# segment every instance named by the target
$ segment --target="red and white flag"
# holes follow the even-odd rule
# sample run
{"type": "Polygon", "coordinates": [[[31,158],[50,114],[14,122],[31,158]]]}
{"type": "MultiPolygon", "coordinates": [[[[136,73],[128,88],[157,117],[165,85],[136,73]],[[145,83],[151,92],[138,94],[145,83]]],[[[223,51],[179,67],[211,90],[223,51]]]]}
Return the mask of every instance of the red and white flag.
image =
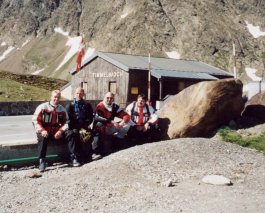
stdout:
{"type": "Polygon", "coordinates": [[[82,36],[81,39],[81,40],[78,53],[76,61],[77,65],[76,68],[76,72],[79,72],[81,68],[82,63],[82,59],[85,54],[85,46],[84,41],[82,36]]]}

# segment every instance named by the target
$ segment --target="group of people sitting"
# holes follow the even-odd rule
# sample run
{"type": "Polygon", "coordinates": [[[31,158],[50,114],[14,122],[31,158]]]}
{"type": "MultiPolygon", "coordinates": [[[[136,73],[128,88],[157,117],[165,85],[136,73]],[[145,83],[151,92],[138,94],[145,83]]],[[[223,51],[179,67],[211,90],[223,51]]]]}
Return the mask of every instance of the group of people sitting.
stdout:
{"type": "Polygon", "coordinates": [[[58,140],[62,140],[67,142],[70,155],[70,166],[80,166],[80,160],[85,159],[97,160],[106,155],[118,150],[127,148],[131,146],[141,144],[158,140],[159,133],[158,130],[158,117],[153,107],[147,103],[147,97],[143,94],[139,94],[136,101],[133,102],[124,109],[114,102],[114,94],[110,92],[106,93],[103,100],[96,106],[95,113],[89,102],[85,100],[85,93],[83,88],[80,87],[75,90],[74,100],[64,107],[59,103],[61,95],[59,90],[52,91],[50,101],[40,104],[36,109],[32,119],[33,124],[37,134],[38,146],[39,168],[42,173],[46,168],[46,155],[48,144],[58,140]],[[82,150],[82,144],[86,144],[89,150],[82,150]]]}

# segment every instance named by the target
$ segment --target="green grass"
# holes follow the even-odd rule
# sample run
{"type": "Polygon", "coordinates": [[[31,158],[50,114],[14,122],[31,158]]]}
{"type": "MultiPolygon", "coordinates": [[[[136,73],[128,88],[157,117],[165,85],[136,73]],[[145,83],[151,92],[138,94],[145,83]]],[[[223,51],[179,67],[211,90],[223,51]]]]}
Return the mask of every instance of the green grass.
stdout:
{"type": "Polygon", "coordinates": [[[26,65],[37,65],[38,69],[43,68],[50,64],[60,56],[65,49],[65,44],[67,40],[64,36],[59,34],[60,33],[56,33],[52,36],[39,39],[39,42],[32,46],[32,48],[26,53],[24,58],[22,62],[26,65]]]}
{"type": "Polygon", "coordinates": [[[257,150],[265,154],[265,132],[261,133],[260,135],[247,137],[243,137],[238,133],[237,132],[226,127],[226,128],[219,129],[219,134],[224,141],[234,143],[244,147],[252,148],[257,150]]]}
{"type": "Polygon", "coordinates": [[[49,100],[50,98],[50,91],[36,87],[28,85],[23,84],[12,80],[2,79],[0,79],[0,102],[24,101],[40,101],[49,100]]]}

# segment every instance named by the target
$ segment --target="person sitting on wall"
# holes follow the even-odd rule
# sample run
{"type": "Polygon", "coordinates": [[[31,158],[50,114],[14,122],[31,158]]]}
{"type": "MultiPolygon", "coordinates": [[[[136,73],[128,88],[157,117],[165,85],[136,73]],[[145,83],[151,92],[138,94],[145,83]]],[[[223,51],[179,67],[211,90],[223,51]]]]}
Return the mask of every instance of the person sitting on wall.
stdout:
{"type": "Polygon", "coordinates": [[[147,99],[145,95],[140,93],[137,97],[137,101],[134,101],[126,107],[126,111],[131,117],[130,124],[131,122],[131,127],[128,133],[128,137],[133,140],[132,141],[132,145],[145,143],[146,142],[152,142],[157,140],[158,132],[158,117],[156,113],[155,114],[155,109],[150,105],[146,103],[147,99]]]}
{"type": "Polygon", "coordinates": [[[80,166],[77,157],[78,153],[76,143],[74,139],[67,136],[66,132],[68,129],[67,119],[68,121],[68,115],[65,108],[59,104],[59,101],[62,93],[58,90],[54,90],[51,94],[51,101],[40,104],[36,109],[32,118],[33,125],[36,131],[38,144],[39,168],[41,172],[44,172],[46,168],[46,155],[48,144],[54,142],[52,141],[57,141],[61,140],[66,139],[68,143],[68,148],[70,153],[71,161],[70,166],[80,166]]]}
{"type": "Polygon", "coordinates": [[[114,94],[110,92],[107,92],[104,97],[103,101],[98,104],[96,108],[93,127],[96,131],[96,135],[94,136],[94,140],[92,144],[92,148],[95,153],[106,155],[114,151],[118,148],[123,148],[124,139],[130,127],[130,115],[124,111],[121,107],[114,102],[114,94]],[[119,118],[119,121],[116,119],[119,118]]]}
{"type": "Polygon", "coordinates": [[[68,122],[69,128],[68,132],[69,136],[73,137],[77,144],[79,148],[79,153],[83,156],[81,156],[84,161],[91,160],[89,159],[95,160],[100,158],[100,156],[96,156],[96,155],[91,153],[92,130],[91,131],[90,125],[92,124],[93,120],[93,109],[90,103],[86,101],[85,102],[84,96],[85,98],[85,92],[83,88],[79,87],[75,90],[74,98],[72,102],[67,104],[66,106],[66,110],[69,116],[69,118],[68,122]]]}

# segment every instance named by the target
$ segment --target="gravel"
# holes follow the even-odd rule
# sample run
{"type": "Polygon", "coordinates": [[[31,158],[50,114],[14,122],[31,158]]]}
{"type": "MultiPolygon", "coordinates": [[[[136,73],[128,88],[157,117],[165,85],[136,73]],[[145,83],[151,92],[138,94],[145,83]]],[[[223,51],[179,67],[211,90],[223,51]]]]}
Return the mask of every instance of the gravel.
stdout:
{"type": "Polygon", "coordinates": [[[8,171],[0,172],[0,213],[15,212],[106,212],[144,212],[175,212],[212,212],[264,212],[265,206],[265,157],[262,153],[230,143],[223,142],[215,138],[210,139],[200,138],[182,138],[137,146],[114,153],[100,160],[88,163],[78,168],[72,168],[63,163],[48,167],[48,170],[39,177],[31,174],[38,173],[36,168],[26,168],[14,171],[8,171]],[[207,184],[201,181],[206,175],[221,175],[231,180],[232,185],[217,185],[207,184]]]}

